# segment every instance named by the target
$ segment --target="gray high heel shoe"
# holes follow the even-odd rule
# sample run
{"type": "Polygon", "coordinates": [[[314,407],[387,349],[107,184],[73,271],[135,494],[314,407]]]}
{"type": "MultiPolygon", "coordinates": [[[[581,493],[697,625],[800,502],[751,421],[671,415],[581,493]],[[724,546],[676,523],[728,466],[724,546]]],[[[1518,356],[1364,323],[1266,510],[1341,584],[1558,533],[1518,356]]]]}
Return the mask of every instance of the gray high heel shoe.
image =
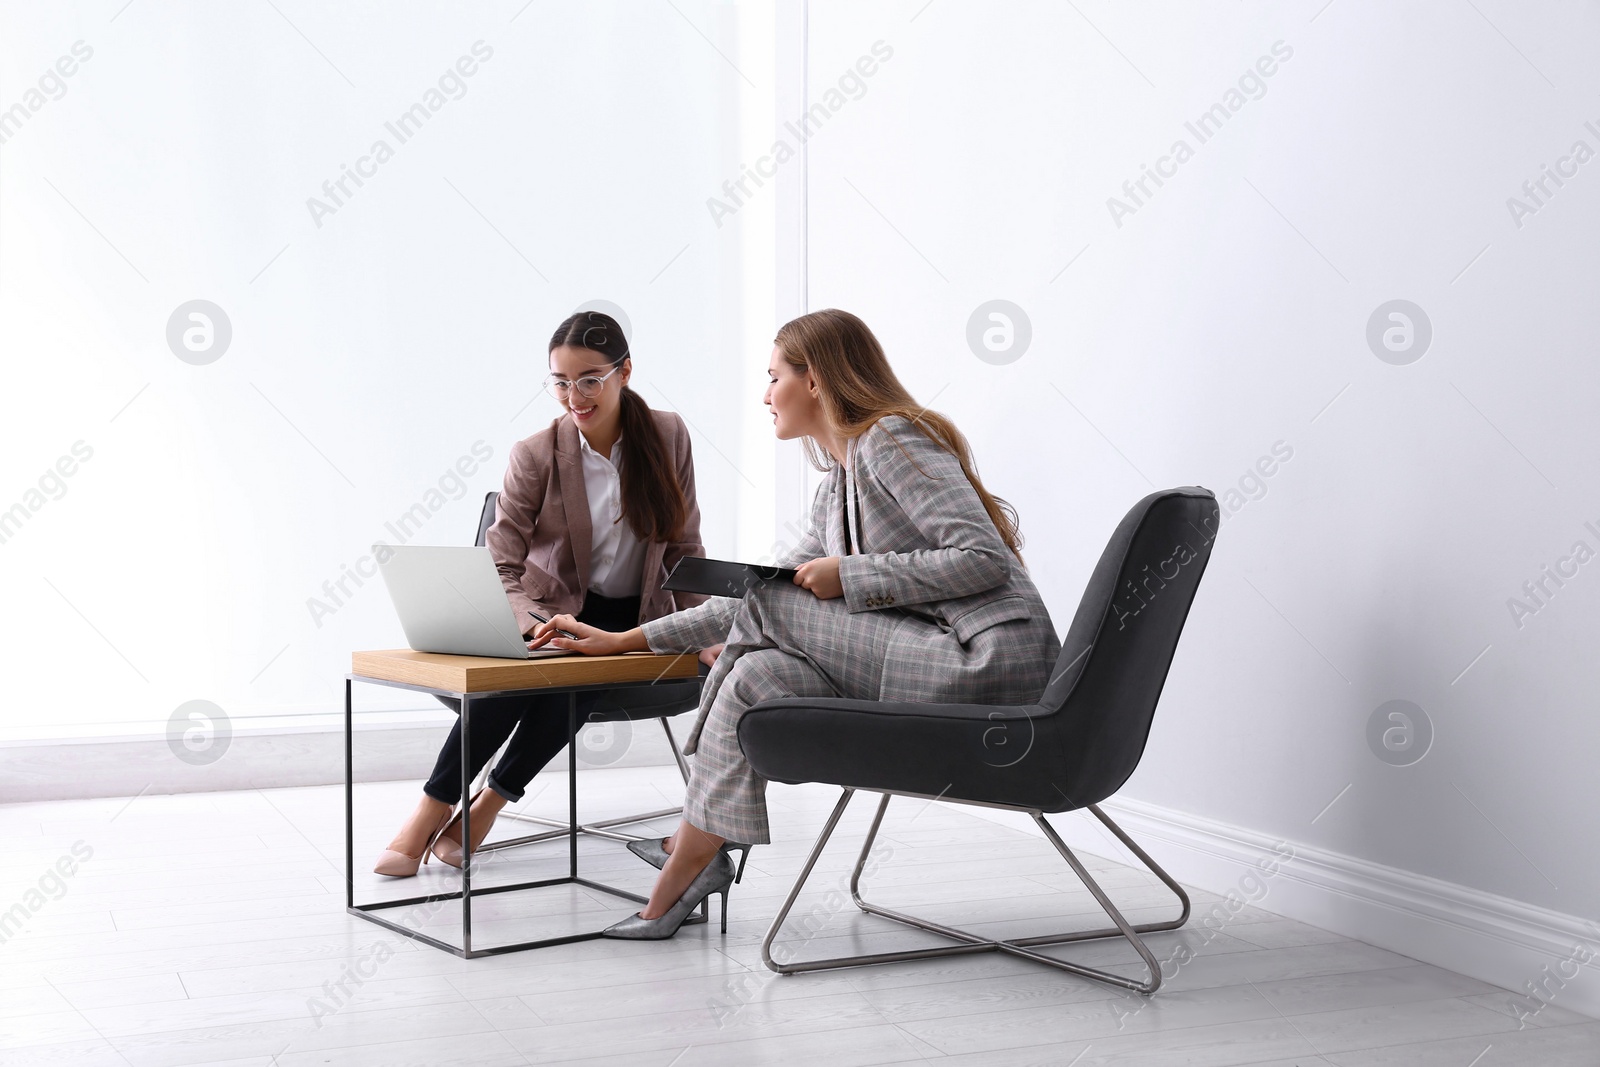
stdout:
{"type": "Polygon", "coordinates": [[[720,850],[690,884],[678,901],[659,918],[647,920],[636,913],[601,931],[602,936],[615,939],[642,940],[662,940],[671,938],[700,904],[714,894],[721,894],[721,932],[725,934],[727,925],[727,892],[734,879],[734,869],[731,859],[720,850]]]}
{"type": "Polygon", "coordinates": [[[627,842],[626,846],[628,850],[657,869],[662,869],[670,854],[663,847],[663,839],[657,838],[647,838],[627,842]]]}
{"type": "MultiPolygon", "coordinates": [[[[663,847],[663,838],[647,838],[626,842],[628,850],[657,869],[663,868],[670,854],[663,847]]],[[[742,877],[751,845],[734,842],[726,842],[719,848],[722,853],[731,857],[731,853],[736,850],[740,852],[740,858],[736,869],[735,882],[742,882],[742,877]]]]}

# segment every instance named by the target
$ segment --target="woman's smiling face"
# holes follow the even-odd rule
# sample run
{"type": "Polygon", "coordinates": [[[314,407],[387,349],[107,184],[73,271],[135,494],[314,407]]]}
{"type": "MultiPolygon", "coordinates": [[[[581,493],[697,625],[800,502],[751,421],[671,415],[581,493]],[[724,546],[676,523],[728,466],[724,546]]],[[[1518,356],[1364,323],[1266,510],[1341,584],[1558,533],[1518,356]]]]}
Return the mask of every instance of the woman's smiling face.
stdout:
{"type": "Polygon", "coordinates": [[[620,416],[621,394],[631,375],[631,359],[624,359],[614,374],[612,364],[600,353],[582,347],[563,345],[551,350],[549,360],[551,374],[558,379],[574,382],[583,377],[606,377],[600,392],[594,397],[586,397],[575,387],[569,387],[565,394],[556,396],[578,427],[587,430],[611,426],[620,416]]]}

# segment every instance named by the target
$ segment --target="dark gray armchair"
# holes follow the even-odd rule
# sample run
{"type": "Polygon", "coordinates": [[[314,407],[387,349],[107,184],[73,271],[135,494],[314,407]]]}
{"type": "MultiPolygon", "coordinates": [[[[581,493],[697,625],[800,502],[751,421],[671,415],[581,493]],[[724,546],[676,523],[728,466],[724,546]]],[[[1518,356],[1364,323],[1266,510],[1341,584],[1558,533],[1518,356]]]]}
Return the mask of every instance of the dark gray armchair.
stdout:
{"type": "Polygon", "coordinates": [[[1140,761],[1173,655],[1220,522],[1216,498],[1206,488],[1184,487],[1150,494],[1118,524],[1092,575],[1039,702],[1017,707],[878,702],[846,699],[794,698],[766,701],[751,708],[738,725],[741,747],[756,772],[774,781],[830,783],[844,790],[763,944],[763,959],[771,970],[789,973],[998,950],[1149,995],[1161,985],[1161,968],[1139,935],[1182,927],[1191,912],[1184,890],[1097,806],[1125,783],[1140,761]],[[1027,812],[1088,888],[1114,924],[1111,928],[1000,940],[893,911],[862,899],[859,882],[891,798],[899,795],[1027,812]],[[850,881],[853,900],[863,911],[950,938],[955,945],[780,964],[771,957],[771,946],[845,809],[858,789],[883,795],[850,881]],[[1043,816],[1084,808],[1094,815],[1177,896],[1181,911],[1171,920],[1131,925],[1043,816]],[[1037,952],[1046,946],[1121,936],[1133,946],[1149,973],[1144,982],[1037,952]]]}

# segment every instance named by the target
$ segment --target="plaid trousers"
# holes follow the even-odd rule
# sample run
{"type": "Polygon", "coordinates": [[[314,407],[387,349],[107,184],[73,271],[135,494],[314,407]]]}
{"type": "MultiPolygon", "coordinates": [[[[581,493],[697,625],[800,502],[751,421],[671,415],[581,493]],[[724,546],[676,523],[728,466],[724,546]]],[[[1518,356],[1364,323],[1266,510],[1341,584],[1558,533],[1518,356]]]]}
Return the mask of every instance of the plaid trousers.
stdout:
{"type": "Polygon", "coordinates": [[[709,703],[689,747],[696,754],[684,806],[685,820],[727,840],[753,844],[770,842],[764,780],[747,763],[737,741],[737,723],[750,706],[769,699],[794,696],[836,696],[866,699],[1021,704],[1036,700],[1046,683],[1057,645],[1051,629],[1023,619],[989,627],[964,646],[952,631],[920,616],[896,611],[850,612],[843,598],[822,600],[800,587],[778,581],[753,588],[740,600],[711,602],[689,611],[704,614],[713,627],[729,616],[726,645],[706,686],[709,703]]]}

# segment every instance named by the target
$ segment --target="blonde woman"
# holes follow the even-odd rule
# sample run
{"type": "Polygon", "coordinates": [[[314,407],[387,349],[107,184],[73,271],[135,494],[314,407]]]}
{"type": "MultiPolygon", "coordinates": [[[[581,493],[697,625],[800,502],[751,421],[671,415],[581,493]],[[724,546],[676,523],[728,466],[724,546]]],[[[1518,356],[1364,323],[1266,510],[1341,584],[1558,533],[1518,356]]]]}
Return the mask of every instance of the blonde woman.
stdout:
{"type": "Polygon", "coordinates": [[[682,822],[671,838],[629,846],[663,870],[644,909],[606,930],[610,937],[644,940],[670,938],[702,899],[721,893],[724,927],[733,866],[722,847],[725,842],[762,843],[770,840],[763,781],[747,764],[737,742],[737,721],[753,703],[789,696],[829,696],[904,701],[1024,704],[1038,699],[1060,646],[1046,608],[1022,564],[1015,512],[983,488],[964,438],[948,419],[917,404],[895,376],[876,338],[859,317],[827,309],[797,318],[780,329],[770,358],[767,403],[779,440],[801,438],[812,462],[829,476],[816,495],[806,536],[780,563],[797,571],[794,583],[766,583],[738,599],[718,598],[619,634],[602,632],[564,615],[534,630],[530,648],[550,643],[594,655],[627,651],[690,652],[725,644],[703,689],[700,717],[685,749],[697,752],[682,822]],[[578,635],[573,640],[555,635],[557,626],[578,635]]]}

